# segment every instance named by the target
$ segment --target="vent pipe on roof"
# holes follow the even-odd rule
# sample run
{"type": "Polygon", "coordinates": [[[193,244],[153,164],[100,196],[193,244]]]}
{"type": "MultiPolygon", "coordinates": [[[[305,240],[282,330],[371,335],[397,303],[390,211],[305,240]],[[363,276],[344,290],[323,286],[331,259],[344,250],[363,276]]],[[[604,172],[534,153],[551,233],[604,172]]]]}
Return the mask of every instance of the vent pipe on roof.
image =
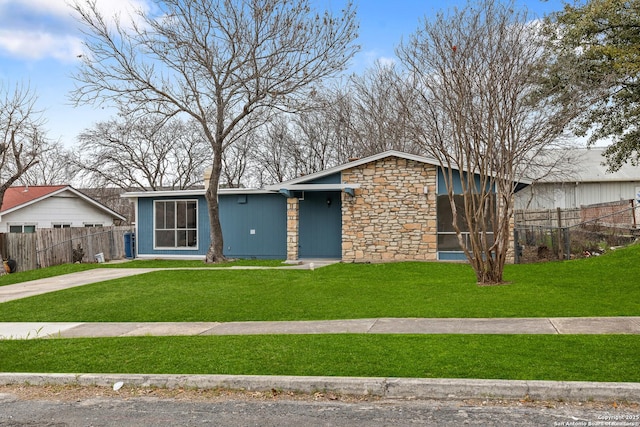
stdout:
{"type": "Polygon", "coordinates": [[[22,191],[25,192],[25,193],[29,191],[28,185],[25,185],[25,189],[22,191]]]}

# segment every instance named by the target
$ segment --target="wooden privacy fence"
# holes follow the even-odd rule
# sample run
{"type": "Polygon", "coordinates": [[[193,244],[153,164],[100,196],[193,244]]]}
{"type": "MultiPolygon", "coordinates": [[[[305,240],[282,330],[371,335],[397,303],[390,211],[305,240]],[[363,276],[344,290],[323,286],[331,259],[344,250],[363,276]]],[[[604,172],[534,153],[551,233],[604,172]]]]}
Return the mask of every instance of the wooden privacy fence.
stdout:
{"type": "Polygon", "coordinates": [[[636,211],[638,204],[633,200],[622,200],[618,201],[587,205],[583,205],[579,208],[563,209],[559,208],[555,209],[535,210],[517,210],[514,215],[516,226],[561,227],[570,227],[592,223],[597,223],[602,226],[625,228],[637,228],[636,211]]]}
{"type": "Polygon", "coordinates": [[[102,254],[105,261],[124,258],[126,254],[124,234],[132,232],[131,227],[96,227],[90,228],[39,229],[34,233],[0,233],[0,252],[3,258],[11,258],[17,261],[17,271],[25,271],[67,263],[82,262],[96,262],[96,255],[102,254]]]}

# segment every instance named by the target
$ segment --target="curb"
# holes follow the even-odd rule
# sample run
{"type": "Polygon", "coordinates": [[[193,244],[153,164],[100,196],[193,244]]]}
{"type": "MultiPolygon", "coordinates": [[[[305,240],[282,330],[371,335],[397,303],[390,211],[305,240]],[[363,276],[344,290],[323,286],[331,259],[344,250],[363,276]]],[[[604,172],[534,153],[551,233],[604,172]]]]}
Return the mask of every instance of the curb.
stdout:
{"type": "Polygon", "coordinates": [[[332,392],[345,395],[367,395],[392,399],[471,399],[476,398],[581,401],[619,401],[640,403],[640,383],[629,383],[563,381],[456,379],[370,378],[281,376],[225,375],[80,374],[0,373],[0,385],[24,384],[37,386],[48,385],[67,385],[112,387],[114,383],[122,381],[127,386],[169,388],[225,389],[251,391],[270,391],[274,389],[281,391],[306,393],[323,392],[332,392]]]}

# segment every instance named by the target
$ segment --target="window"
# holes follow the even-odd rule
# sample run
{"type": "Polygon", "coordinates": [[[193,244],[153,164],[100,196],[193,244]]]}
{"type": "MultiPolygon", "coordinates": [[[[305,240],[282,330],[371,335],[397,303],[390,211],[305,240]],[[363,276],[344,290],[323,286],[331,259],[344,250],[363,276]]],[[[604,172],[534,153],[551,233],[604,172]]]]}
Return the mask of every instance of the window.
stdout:
{"type": "Polygon", "coordinates": [[[170,201],[156,201],[154,205],[155,212],[155,224],[154,228],[155,240],[154,246],[157,248],[197,248],[197,201],[193,200],[172,200],[170,201]]]}
{"type": "Polygon", "coordinates": [[[99,223],[84,223],[84,227],[87,228],[103,227],[103,224],[99,223]]]}
{"type": "MultiPolygon", "coordinates": [[[[448,195],[439,195],[437,199],[437,214],[438,236],[438,251],[444,251],[457,252],[463,250],[459,242],[453,226],[453,213],[448,195]]],[[[454,201],[458,218],[457,222],[462,234],[463,240],[468,248],[469,246],[469,230],[464,215],[464,195],[454,195],[454,201]]],[[[488,237],[490,240],[492,236],[490,232],[488,237]]],[[[491,228],[488,223],[487,229],[491,228]]]]}
{"type": "Polygon", "coordinates": [[[52,225],[54,229],[69,228],[71,227],[71,224],[67,223],[54,223],[52,225]]]}
{"type": "Polygon", "coordinates": [[[9,232],[12,233],[34,233],[37,226],[33,225],[10,225],[9,228],[9,232]]]}

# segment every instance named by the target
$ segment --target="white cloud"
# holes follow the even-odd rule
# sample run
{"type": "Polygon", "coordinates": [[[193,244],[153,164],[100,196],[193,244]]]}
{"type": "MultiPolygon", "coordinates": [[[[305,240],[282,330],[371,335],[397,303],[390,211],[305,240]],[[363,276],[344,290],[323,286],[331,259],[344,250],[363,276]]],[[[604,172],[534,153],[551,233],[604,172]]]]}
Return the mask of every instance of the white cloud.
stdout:
{"type": "Polygon", "coordinates": [[[80,38],[69,35],[59,35],[41,31],[31,31],[25,30],[21,31],[1,29],[0,32],[0,49],[6,52],[11,56],[23,59],[35,60],[48,57],[56,59],[62,62],[69,62],[75,60],[77,56],[82,52],[82,43],[80,38]]]}
{"type": "MultiPolygon", "coordinates": [[[[52,58],[64,62],[73,61],[81,51],[82,41],[78,22],[73,19],[73,10],[69,4],[74,0],[0,0],[0,54],[18,59],[39,60],[37,59],[52,58]]],[[[137,9],[148,13],[152,9],[149,0],[97,0],[98,9],[109,20],[118,15],[126,21],[129,16],[134,16],[137,9]]],[[[84,0],[79,0],[80,4],[84,4],[84,0]]]]}
{"type": "MultiPolygon", "coordinates": [[[[19,7],[26,10],[30,10],[35,13],[65,17],[69,16],[71,11],[70,4],[77,2],[73,0],[0,0],[0,9],[11,7],[19,7]]],[[[145,11],[150,11],[150,4],[148,0],[97,0],[98,9],[107,16],[112,16],[116,13],[128,13],[139,8],[145,11]]],[[[84,0],[79,0],[78,3],[83,4],[84,0]]]]}

